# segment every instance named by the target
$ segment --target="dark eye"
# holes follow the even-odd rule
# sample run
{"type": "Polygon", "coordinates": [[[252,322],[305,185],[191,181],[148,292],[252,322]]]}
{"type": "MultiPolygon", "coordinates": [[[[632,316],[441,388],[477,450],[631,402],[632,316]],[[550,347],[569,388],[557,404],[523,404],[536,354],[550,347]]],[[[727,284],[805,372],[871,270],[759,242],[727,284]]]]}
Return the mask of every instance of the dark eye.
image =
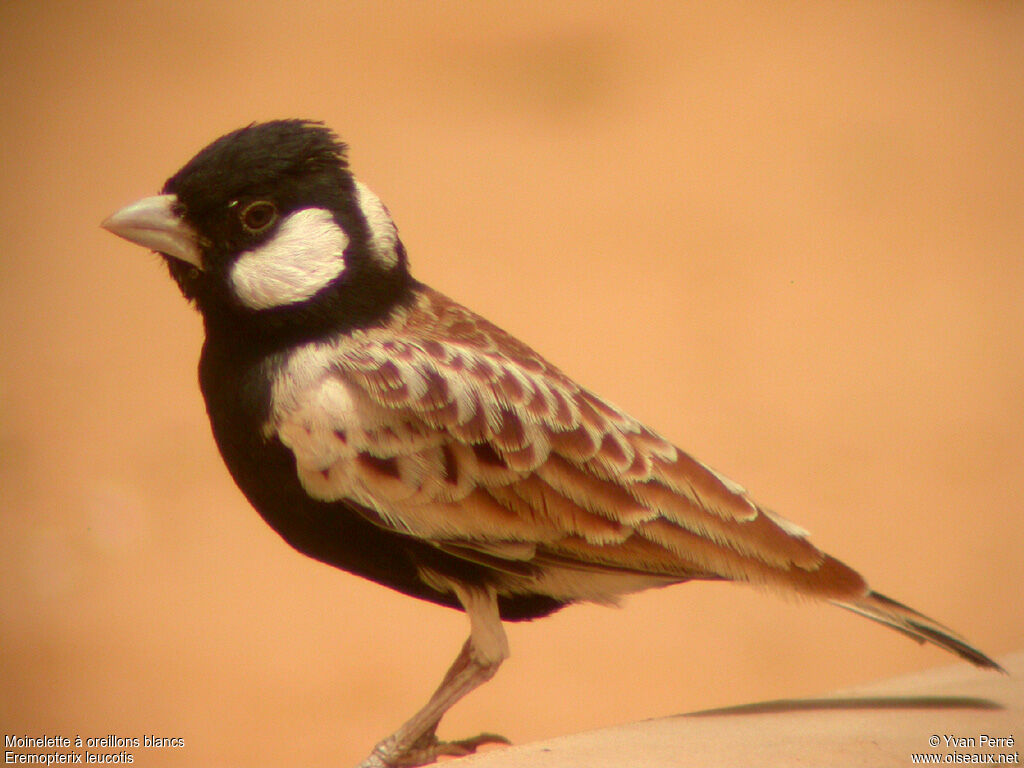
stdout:
{"type": "Polygon", "coordinates": [[[264,231],[274,223],[277,217],[277,210],[273,203],[266,201],[256,201],[246,206],[239,214],[242,225],[250,234],[258,234],[264,231]]]}

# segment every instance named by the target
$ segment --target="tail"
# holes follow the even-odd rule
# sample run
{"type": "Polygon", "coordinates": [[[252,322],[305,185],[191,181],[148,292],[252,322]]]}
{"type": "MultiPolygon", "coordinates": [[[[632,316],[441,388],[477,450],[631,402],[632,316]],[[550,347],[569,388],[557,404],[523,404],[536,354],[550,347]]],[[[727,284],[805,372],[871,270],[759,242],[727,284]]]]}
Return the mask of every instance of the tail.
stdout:
{"type": "Polygon", "coordinates": [[[951,630],[906,606],[876,592],[870,591],[865,596],[848,601],[832,600],[834,604],[899,631],[920,643],[929,642],[957,655],[979,667],[993,669],[1006,674],[1005,670],[991,658],[972,646],[951,630]]]}

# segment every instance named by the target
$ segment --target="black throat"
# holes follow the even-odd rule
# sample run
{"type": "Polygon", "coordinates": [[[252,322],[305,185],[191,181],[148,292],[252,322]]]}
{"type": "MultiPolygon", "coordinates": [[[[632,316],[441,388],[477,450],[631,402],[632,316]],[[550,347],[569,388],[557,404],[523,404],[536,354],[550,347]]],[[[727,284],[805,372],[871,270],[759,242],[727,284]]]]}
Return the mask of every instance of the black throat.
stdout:
{"type": "Polygon", "coordinates": [[[384,271],[368,260],[356,260],[340,279],[309,299],[298,303],[258,310],[246,308],[224,295],[200,295],[194,300],[203,317],[208,345],[243,366],[303,344],[355,331],[384,325],[392,314],[410,305],[414,300],[418,284],[403,266],[384,271]]]}

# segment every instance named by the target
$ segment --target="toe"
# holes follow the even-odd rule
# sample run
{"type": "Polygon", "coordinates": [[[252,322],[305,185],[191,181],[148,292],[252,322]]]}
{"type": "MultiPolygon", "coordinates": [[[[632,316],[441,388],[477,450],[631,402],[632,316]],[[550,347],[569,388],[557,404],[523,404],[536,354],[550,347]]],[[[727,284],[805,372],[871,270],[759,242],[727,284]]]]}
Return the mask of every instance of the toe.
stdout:
{"type": "Polygon", "coordinates": [[[421,741],[415,745],[408,751],[392,760],[390,764],[398,768],[412,768],[429,764],[435,762],[440,756],[461,757],[475,753],[478,748],[486,744],[500,744],[507,745],[511,743],[508,739],[500,735],[491,733],[482,733],[474,737],[453,741],[438,741],[435,736],[428,742],[421,741]]]}

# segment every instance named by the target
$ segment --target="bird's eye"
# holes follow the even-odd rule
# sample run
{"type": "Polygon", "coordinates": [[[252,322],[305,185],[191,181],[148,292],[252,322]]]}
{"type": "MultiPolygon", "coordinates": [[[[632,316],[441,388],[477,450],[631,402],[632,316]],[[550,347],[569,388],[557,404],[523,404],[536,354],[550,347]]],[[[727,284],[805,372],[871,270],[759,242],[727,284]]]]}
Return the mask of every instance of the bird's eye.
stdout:
{"type": "Polygon", "coordinates": [[[240,220],[244,228],[251,234],[258,234],[269,228],[275,221],[277,217],[277,210],[273,203],[266,201],[256,201],[246,206],[239,214],[240,220]]]}

